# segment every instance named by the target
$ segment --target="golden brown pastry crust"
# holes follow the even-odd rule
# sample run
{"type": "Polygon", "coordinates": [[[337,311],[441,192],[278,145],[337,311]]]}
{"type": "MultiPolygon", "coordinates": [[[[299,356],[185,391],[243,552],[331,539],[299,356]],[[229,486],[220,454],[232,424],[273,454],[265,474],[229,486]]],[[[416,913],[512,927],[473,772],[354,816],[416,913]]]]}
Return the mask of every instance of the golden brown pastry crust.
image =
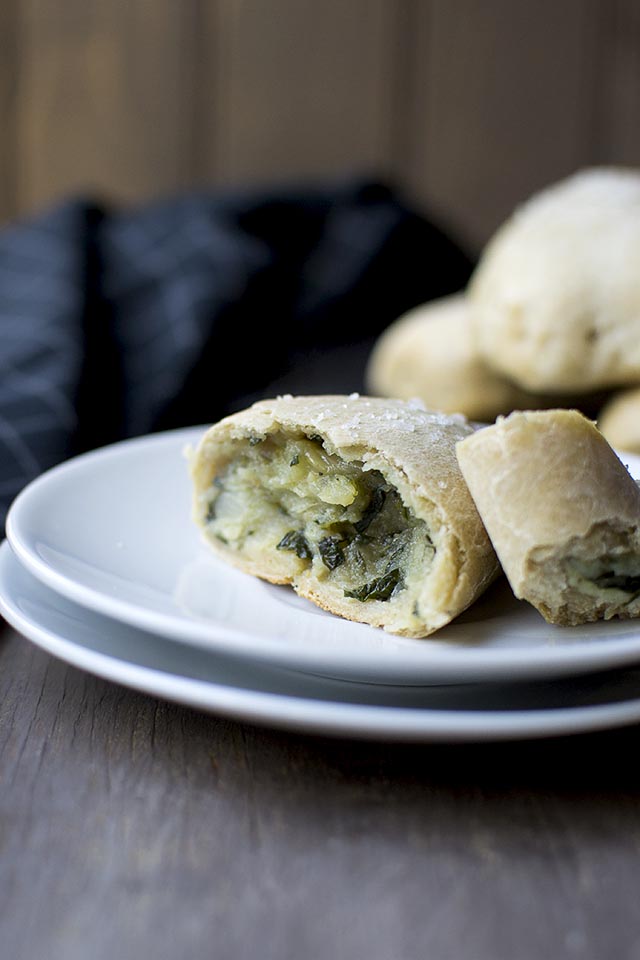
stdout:
{"type": "Polygon", "coordinates": [[[194,519],[202,528],[207,543],[223,558],[246,572],[277,583],[290,582],[301,595],[336,614],[409,636],[426,636],[458,615],[486,588],[498,571],[497,560],[457,464],[454,444],[474,430],[463,418],[427,412],[421,404],[354,396],[287,397],[263,401],[212,426],[203,437],[193,457],[191,467],[194,485],[194,519]],[[206,491],[211,488],[212,476],[219,475],[229,464],[239,443],[252,436],[265,437],[281,431],[323,437],[324,449],[348,462],[359,462],[368,470],[379,471],[398,492],[405,506],[418,518],[426,522],[435,547],[435,557],[414,598],[405,590],[387,602],[372,600],[365,603],[348,597],[328,578],[320,581],[308,567],[304,569],[272,548],[256,558],[206,535],[206,491]]]}
{"type": "Polygon", "coordinates": [[[640,491],[622,463],[593,424],[575,410],[554,410],[517,413],[461,441],[456,448],[460,467],[515,594],[535,605],[550,623],[576,624],[613,616],[632,617],[640,615],[640,598],[601,588],[582,575],[588,568],[606,575],[608,566],[629,565],[631,578],[640,573],[640,491]]]}

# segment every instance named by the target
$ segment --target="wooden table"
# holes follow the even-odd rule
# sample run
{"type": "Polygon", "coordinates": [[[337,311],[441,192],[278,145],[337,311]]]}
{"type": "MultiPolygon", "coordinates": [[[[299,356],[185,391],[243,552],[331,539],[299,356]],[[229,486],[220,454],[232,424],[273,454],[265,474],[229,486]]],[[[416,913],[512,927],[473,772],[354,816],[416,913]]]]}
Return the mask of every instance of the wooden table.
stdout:
{"type": "Polygon", "coordinates": [[[305,737],[246,726],[159,701],[89,676],[46,655],[7,628],[0,628],[0,956],[5,960],[154,960],[356,958],[360,960],[565,960],[636,960],[640,955],[640,727],[568,739],[481,746],[396,746],[305,737]]]}

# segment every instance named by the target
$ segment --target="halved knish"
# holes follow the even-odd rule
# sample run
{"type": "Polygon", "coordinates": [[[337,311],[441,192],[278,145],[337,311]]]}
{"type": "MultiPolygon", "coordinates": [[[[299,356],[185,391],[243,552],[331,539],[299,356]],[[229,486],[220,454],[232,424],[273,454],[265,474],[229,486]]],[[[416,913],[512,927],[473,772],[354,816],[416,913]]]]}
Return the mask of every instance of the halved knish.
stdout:
{"type": "Polygon", "coordinates": [[[202,529],[206,542],[222,557],[247,572],[275,583],[291,583],[299,594],[338,615],[409,636],[424,637],[445,624],[472,603],[496,575],[498,562],[457,465],[454,444],[474,430],[462,417],[428,413],[420,404],[395,400],[335,396],[287,398],[261,402],[209,428],[191,461],[194,488],[194,519],[202,529]]]}

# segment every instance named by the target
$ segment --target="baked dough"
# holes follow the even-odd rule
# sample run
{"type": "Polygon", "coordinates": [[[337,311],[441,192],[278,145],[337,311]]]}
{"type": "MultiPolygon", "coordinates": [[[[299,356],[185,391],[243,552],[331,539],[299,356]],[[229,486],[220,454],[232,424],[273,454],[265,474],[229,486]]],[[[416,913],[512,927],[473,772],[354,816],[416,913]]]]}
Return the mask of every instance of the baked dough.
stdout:
{"type": "Polygon", "coordinates": [[[291,583],[300,595],[336,614],[407,636],[423,637],[443,626],[472,603],[499,571],[496,557],[456,462],[455,443],[474,431],[465,419],[427,412],[421,404],[354,396],[285,397],[261,402],[216,424],[206,432],[191,460],[194,489],[193,514],[208,544],[223,558],[246,572],[276,583],[291,583]]]}
{"type": "Polygon", "coordinates": [[[640,172],[620,169],[589,169],[535,195],[506,222],[488,244],[470,284],[469,293],[473,307],[471,318],[477,348],[489,366],[528,390],[563,393],[584,391],[640,382],[640,172]]]}
{"type": "Polygon", "coordinates": [[[515,413],[457,443],[459,464],[515,595],[532,603],[550,623],[572,625],[615,616],[627,618],[640,616],[640,489],[595,426],[575,410],[515,413]]]}
{"type": "Polygon", "coordinates": [[[603,408],[598,418],[598,427],[609,443],[616,447],[633,453],[640,454],[640,388],[636,387],[616,394],[603,408]]]}
{"type": "Polygon", "coordinates": [[[542,398],[527,393],[502,376],[493,372],[479,355],[472,341],[469,302],[464,295],[458,294],[430,302],[411,310],[388,328],[378,340],[370,358],[367,370],[367,387],[376,395],[398,397],[403,399],[420,398],[429,408],[449,413],[461,413],[474,420],[494,420],[497,414],[544,405],[542,398]]]}

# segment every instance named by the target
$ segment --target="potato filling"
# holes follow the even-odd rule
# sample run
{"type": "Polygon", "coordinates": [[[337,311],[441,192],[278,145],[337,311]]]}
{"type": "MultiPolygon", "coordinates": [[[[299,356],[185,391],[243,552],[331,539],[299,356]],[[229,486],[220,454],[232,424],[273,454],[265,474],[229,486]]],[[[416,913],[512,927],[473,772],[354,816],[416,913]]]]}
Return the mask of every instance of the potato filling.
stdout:
{"type": "Polygon", "coordinates": [[[279,433],[234,442],[227,466],[212,479],[204,506],[208,534],[247,556],[259,556],[266,549],[273,550],[282,559],[281,569],[290,577],[309,567],[319,580],[329,580],[343,590],[344,596],[364,602],[393,600],[414,580],[423,578],[436,552],[424,521],[418,519],[402,502],[397,490],[376,470],[365,469],[361,461],[348,462],[325,450],[321,436],[279,433]]]}
{"type": "Polygon", "coordinates": [[[569,584],[583,594],[606,599],[610,602],[628,602],[640,594],[640,569],[636,555],[621,555],[614,557],[603,557],[590,561],[571,558],[567,561],[567,576],[569,584]]]}

